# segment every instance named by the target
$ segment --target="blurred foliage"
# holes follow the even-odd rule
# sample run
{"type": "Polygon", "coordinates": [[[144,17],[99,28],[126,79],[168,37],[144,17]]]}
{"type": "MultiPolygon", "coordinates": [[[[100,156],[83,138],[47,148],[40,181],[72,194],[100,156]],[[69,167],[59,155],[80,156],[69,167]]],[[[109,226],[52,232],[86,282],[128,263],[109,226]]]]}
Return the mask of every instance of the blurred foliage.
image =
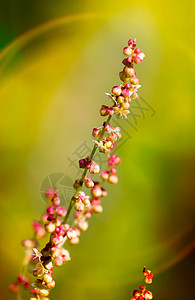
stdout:
{"type": "Polygon", "coordinates": [[[0,6],[0,46],[2,50],[0,57],[1,141],[1,220],[3,227],[1,231],[1,299],[9,299],[5,285],[14,280],[22,259],[22,250],[19,241],[32,235],[31,220],[39,217],[45,206],[41,193],[42,183],[50,174],[64,174],[68,178],[66,185],[77,176],[77,170],[66,158],[78,159],[73,152],[85,141],[91,146],[91,129],[103,121],[98,115],[99,105],[108,103],[103,92],[109,92],[112,86],[119,83],[118,74],[122,67],[122,48],[130,37],[137,37],[137,45],[146,53],[147,57],[144,62],[135,68],[142,84],[141,95],[151,108],[144,112],[134,109],[135,113],[142,117],[130,117],[131,125],[125,121],[120,121],[126,142],[118,150],[123,162],[119,168],[119,182],[117,186],[108,187],[109,195],[104,201],[104,213],[91,219],[89,230],[83,234],[79,245],[70,249],[72,261],[56,271],[56,282],[55,295],[56,299],[99,299],[129,299],[132,290],[142,281],[141,271],[144,264],[157,275],[153,285],[157,300],[182,299],[192,296],[191,290],[193,273],[190,269],[192,257],[181,261],[193,248],[194,242],[193,230],[194,226],[194,184],[195,158],[193,82],[195,55],[193,49],[193,2],[186,3],[175,1],[139,1],[123,4],[119,1],[54,1],[42,1],[2,0],[0,6]],[[176,293],[173,287],[178,289],[176,293]]]}

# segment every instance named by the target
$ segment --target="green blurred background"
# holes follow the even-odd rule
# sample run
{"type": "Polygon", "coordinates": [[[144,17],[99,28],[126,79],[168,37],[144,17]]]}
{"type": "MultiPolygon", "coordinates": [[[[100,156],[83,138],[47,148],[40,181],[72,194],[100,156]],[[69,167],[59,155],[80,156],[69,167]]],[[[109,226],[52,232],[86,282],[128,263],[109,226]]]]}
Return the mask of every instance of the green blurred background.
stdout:
{"type": "Polygon", "coordinates": [[[137,45],[147,56],[144,62],[135,68],[142,85],[140,93],[152,108],[136,119],[136,130],[125,121],[120,123],[129,138],[117,152],[122,158],[122,163],[119,168],[119,182],[117,186],[108,187],[109,195],[104,201],[104,213],[91,219],[89,230],[83,234],[79,245],[70,249],[72,261],[55,271],[56,288],[50,299],[58,299],[130,299],[132,290],[142,283],[142,267],[145,265],[155,273],[154,283],[151,287],[156,299],[162,300],[177,299],[188,299],[193,296],[194,270],[193,250],[194,242],[194,205],[193,198],[195,186],[194,182],[195,160],[193,81],[195,59],[193,30],[194,22],[194,10],[193,1],[145,1],[127,2],[102,0],[46,1],[1,0],[0,7],[0,84],[1,116],[0,120],[1,136],[1,264],[0,299],[10,299],[7,289],[8,283],[14,281],[22,259],[23,251],[19,241],[32,235],[31,219],[38,218],[45,206],[41,193],[43,180],[52,174],[68,176],[64,185],[69,185],[69,179],[77,178],[77,169],[69,163],[67,157],[75,159],[74,151],[85,141],[91,146],[91,128],[99,125],[102,120],[98,115],[99,105],[108,103],[103,92],[109,92],[112,86],[119,83],[118,74],[122,67],[122,50],[129,38],[137,38],[137,45]]]}

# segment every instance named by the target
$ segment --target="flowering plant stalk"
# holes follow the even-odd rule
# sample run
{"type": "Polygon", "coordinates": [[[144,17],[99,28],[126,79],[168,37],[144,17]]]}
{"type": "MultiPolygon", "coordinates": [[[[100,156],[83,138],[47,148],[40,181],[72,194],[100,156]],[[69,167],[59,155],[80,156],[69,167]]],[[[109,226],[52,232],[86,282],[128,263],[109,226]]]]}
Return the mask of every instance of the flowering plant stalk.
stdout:
{"type": "MultiPolygon", "coordinates": [[[[41,221],[33,221],[34,237],[30,239],[23,240],[22,244],[25,251],[25,255],[22,272],[17,277],[16,282],[11,284],[9,288],[14,295],[16,299],[22,299],[22,288],[26,289],[30,288],[31,300],[48,300],[49,291],[54,288],[55,284],[53,277],[53,265],[57,266],[61,266],[66,262],[70,260],[70,253],[63,247],[67,242],[72,245],[78,244],[80,235],[82,231],[86,231],[88,227],[88,222],[92,215],[103,211],[102,202],[102,198],[107,196],[107,191],[103,186],[105,182],[115,185],[118,181],[116,165],[121,164],[121,158],[111,153],[115,146],[115,142],[121,137],[120,128],[110,126],[111,117],[115,115],[120,118],[126,118],[129,113],[130,102],[138,98],[137,90],[140,89],[139,80],[134,69],[134,64],[139,63],[145,58],[145,54],[136,47],[136,40],[129,39],[128,46],[123,49],[123,53],[127,57],[123,60],[124,68],[119,74],[122,84],[113,87],[111,93],[105,93],[112,103],[112,106],[102,105],[100,109],[100,115],[107,118],[99,128],[94,128],[92,131],[94,145],[90,154],[86,157],[79,160],[79,167],[84,170],[81,178],[75,181],[73,186],[75,190],[74,194],[70,200],[67,210],[61,205],[56,188],[48,189],[45,193],[48,203],[45,213],[41,216],[41,221]],[[100,171],[100,167],[93,159],[97,150],[107,155],[108,161],[108,168],[100,171]],[[47,234],[49,235],[48,243],[38,252],[38,241],[47,234]],[[32,284],[25,273],[27,269],[37,278],[32,284]],[[71,212],[74,207],[75,211],[73,224],[70,225],[68,221],[71,212]],[[90,196],[83,192],[83,185],[90,190],[90,196]],[[91,178],[93,174],[99,174],[99,182],[91,178]],[[91,174],[89,177],[88,172],[91,174]]],[[[143,299],[134,297],[133,299],[143,299]]],[[[145,297],[144,299],[153,299],[145,297]]]]}

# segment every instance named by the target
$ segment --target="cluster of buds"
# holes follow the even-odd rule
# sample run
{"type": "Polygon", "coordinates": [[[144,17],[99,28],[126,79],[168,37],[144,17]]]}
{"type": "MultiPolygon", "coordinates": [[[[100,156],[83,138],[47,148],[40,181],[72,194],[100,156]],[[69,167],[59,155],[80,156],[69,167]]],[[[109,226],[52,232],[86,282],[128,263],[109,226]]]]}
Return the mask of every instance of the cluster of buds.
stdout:
{"type": "Polygon", "coordinates": [[[42,216],[42,221],[45,227],[45,230],[49,233],[55,233],[55,232],[60,225],[62,224],[62,220],[61,217],[65,217],[67,211],[66,210],[64,207],[60,206],[60,199],[58,196],[57,191],[53,190],[53,194],[51,188],[50,190],[46,191],[46,195],[49,201],[49,205],[46,212],[42,216]]]}
{"type": "Polygon", "coordinates": [[[105,170],[101,172],[100,176],[103,180],[107,180],[109,183],[116,184],[118,182],[118,178],[116,174],[117,170],[116,168],[110,168],[112,169],[105,170]]]}
{"type": "Polygon", "coordinates": [[[29,280],[22,274],[18,274],[16,282],[10,284],[9,287],[10,292],[14,294],[19,294],[21,287],[24,289],[29,289],[31,285],[29,280]]]}
{"type": "Polygon", "coordinates": [[[136,48],[136,41],[131,39],[128,42],[128,47],[125,47],[123,50],[124,55],[127,56],[122,62],[124,65],[123,71],[119,72],[119,76],[124,85],[117,85],[112,88],[112,94],[106,93],[109,98],[114,101],[114,107],[108,107],[103,104],[99,112],[102,116],[115,114],[120,118],[127,118],[127,116],[130,112],[129,110],[131,99],[136,99],[140,96],[137,94],[137,90],[142,86],[139,84],[139,80],[136,76],[136,73],[134,69],[134,63],[140,63],[145,57],[145,53],[141,52],[139,48],[136,48]]]}
{"type": "MultiPolygon", "coordinates": [[[[133,297],[130,298],[130,300],[149,300],[153,299],[153,295],[152,292],[146,289],[146,286],[142,285],[141,285],[138,290],[134,290],[133,293],[133,297]]],[[[152,283],[153,275],[151,272],[144,267],[143,272],[143,273],[145,276],[145,284],[150,284],[152,283]]]]}
{"type": "Polygon", "coordinates": [[[42,216],[42,221],[44,225],[46,232],[50,233],[50,242],[41,250],[41,254],[36,248],[33,248],[33,259],[36,264],[33,270],[33,275],[40,278],[36,279],[33,285],[34,288],[30,291],[33,296],[30,300],[38,299],[47,300],[50,290],[55,287],[55,282],[52,277],[53,271],[53,264],[56,266],[61,266],[65,262],[70,261],[70,255],[68,251],[62,247],[66,239],[70,239],[70,226],[67,224],[63,224],[63,219],[67,213],[66,209],[60,206],[60,199],[56,190],[52,189],[47,190],[45,194],[49,201],[48,206],[46,212],[42,216]]]}
{"type": "MultiPolygon", "coordinates": [[[[90,206],[90,203],[89,196],[86,196],[84,192],[82,191],[81,190],[75,198],[75,209],[80,212],[84,210],[85,208],[90,206]]],[[[89,176],[88,178],[87,176],[87,180],[85,177],[85,181],[88,187],[91,184],[91,188],[92,187],[94,187],[94,183],[89,176]],[[92,185],[91,182],[93,183],[92,185]]]]}
{"type": "Polygon", "coordinates": [[[118,127],[113,127],[108,123],[104,122],[102,127],[93,129],[93,135],[94,137],[98,137],[100,136],[99,129],[100,131],[101,133],[103,131],[106,135],[107,132],[107,137],[105,137],[99,140],[95,140],[93,141],[97,146],[100,152],[107,154],[108,153],[112,150],[115,149],[115,145],[114,142],[116,142],[118,138],[121,138],[120,128],[118,127]],[[101,132],[100,128],[102,128],[102,130],[101,132]],[[95,131],[95,135],[94,133],[95,131]]]}
{"type": "Polygon", "coordinates": [[[153,275],[150,270],[147,270],[146,267],[144,267],[143,272],[143,273],[145,277],[145,283],[147,284],[151,284],[153,280],[153,275]]]}
{"type": "Polygon", "coordinates": [[[99,165],[97,164],[89,158],[89,156],[83,159],[79,160],[79,167],[85,169],[89,169],[89,171],[91,174],[95,174],[99,173],[100,169],[99,165]]]}
{"type": "Polygon", "coordinates": [[[105,106],[107,105],[102,105],[100,109],[100,115],[103,116],[113,115],[114,114],[114,110],[112,106],[111,107],[105,106]]]}
{"type": "MultiPolygon", "coordinates": [[[[77,211],[74,216],[75,218],[74,225],[80,230],[85,232],[88,228],[88,219],[90,219],[93,214],[98,213],[102,213],[103,209],[101,201],[101,198],[107,196],[107,191],[102,186],[105,180],[110,183],[114,184],[118,182],[118,178],[116,175],[117,169],[112,166],[118,165],[121,161],[120,157],[113,154],[108,156],[108,165],[113,167],[111,169],[105,170],[100,173],[100,178],[102,179],[102,183],[97,181],[93,181],[90,177],[85,176],[84,181],[85,185],[89,188],[91,188],[91,196],[89,201],[89,196],[86,196],[84,192],[79,192],[76,198],[75,203],[75,208],[77,211]],[[82,209],[78,209],[78,197],[79,199],[79,205],[83,204],[82,209]]],[[[118,133],[119,131],[112,127],[108,124],[110,126],[105,127],[109,130],[108,132],[114,131],[118,133]]],[[[75,187],[79,186],[79,182],[77,179],[75,187]]]]}
{"type": "Polygon", "coordinates": [[[136,40],[134,40],[130,39],[128,42],[128,47],[124,47],[123,52],[124,55],[128,57],[123,60],[123,63],[125,66],[122,72],[120,72],[120,77],[123,82],[127,81],[130,77],[135,77],[136,74],[133,68],[133,63],[140,63],[145,58],[145,54],[142,52],[141,52],[139,48],[136,48],[136,40]]]}

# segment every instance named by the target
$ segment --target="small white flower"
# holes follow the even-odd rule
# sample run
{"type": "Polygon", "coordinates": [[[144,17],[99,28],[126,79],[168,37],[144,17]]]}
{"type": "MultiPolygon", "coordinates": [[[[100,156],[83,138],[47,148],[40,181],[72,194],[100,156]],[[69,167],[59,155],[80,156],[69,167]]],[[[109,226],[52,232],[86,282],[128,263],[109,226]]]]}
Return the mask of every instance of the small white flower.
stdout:
{"type": "Polygon", "coordinates": [[[127,114],[131,113],[130,112],[129,110],[119,110],[118,115],[119,118],[123,118],[123,117],[127,119],[127,114]]]}
{"type": "Polygon", "coordinates": [[[34,268],[34,273],[38,276],[42,276],[46,273],[48,273],[48,270],[45,269],[41,262],[39,262],[38,264],[37,262],[35,269],[34,268]]]}
{"type": "Polygon", "coordinates": [[[81,191],[77,194],[81,194],[80,195],[85,197],[85,193],[82,191],[81,191]]]}
{"type": "Polygon", "coordinates": [[[99,165],[95,163],[92,163],[90,169],[90,173],[95,174],[99,173],[100,169],[99,165]]]}
{"type": "Polygon", "coordinates": [[[114,97],[115,96],[110,95],[112,94],[106,93],[105,93],[107,97],[108,100],[110,101],[111,100],[115,102],[116,104],[117,102],[114,97]]]}
{"type": "Polygon", "coordinates": [[[100,151],[105,150],[103,151],[108,151],[108,149],[104,146],[102,141],[99,141],[99,142],[95,140],[93,142],[98,145],[98,147],[100,151]]]}
{"type": "Polygon", "coordinates": [[[42,256],[40,252],[35,248],[31,249],[35,252],[32,254],[33,259],[39,258],[39,262],[41,257],[42,256]]]}
{"type": "Polygon", "coordinates": [[[111,131],[111,132],[116,133],[116,134],[120,132],[120,128],[118,127],[117,127],[112,130],[111,131]]]}
{"type": "Polygon", "coordinates": [[[61,253],[64,257],[65,255],[64,261],[70,261],[71,259],[69,251],[63,248],[61,248],[61,253]]]}

